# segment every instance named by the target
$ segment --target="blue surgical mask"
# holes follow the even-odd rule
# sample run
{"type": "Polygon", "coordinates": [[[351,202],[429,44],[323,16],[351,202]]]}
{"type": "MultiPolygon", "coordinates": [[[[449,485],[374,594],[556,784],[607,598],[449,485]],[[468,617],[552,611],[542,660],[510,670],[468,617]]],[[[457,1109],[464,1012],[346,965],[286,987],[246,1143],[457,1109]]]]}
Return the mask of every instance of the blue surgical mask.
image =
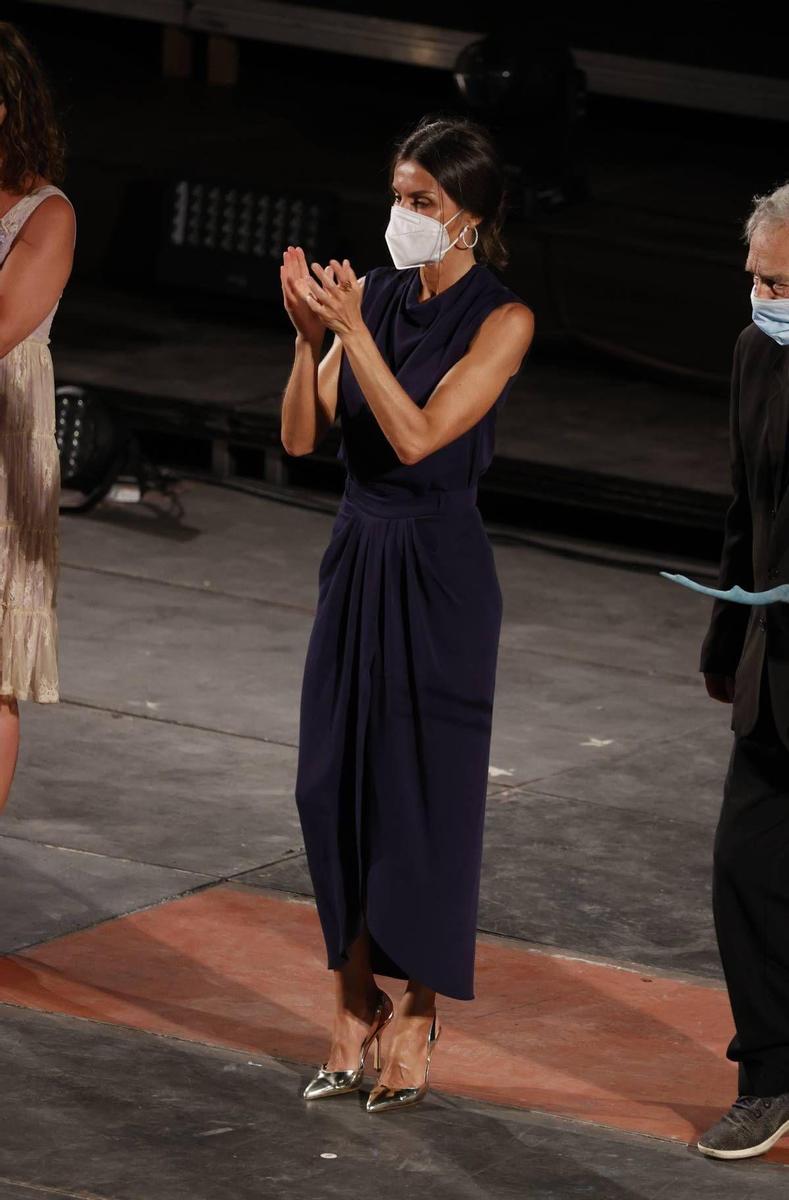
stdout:
{"type": "Polygon", "coordinates": [[[781,345],[789,345],[789,299],[775,299],[765,300],[757,299],[755,295],[755,284],[751,292],[751,299],[754,323],[765,333],[781,345]]]}

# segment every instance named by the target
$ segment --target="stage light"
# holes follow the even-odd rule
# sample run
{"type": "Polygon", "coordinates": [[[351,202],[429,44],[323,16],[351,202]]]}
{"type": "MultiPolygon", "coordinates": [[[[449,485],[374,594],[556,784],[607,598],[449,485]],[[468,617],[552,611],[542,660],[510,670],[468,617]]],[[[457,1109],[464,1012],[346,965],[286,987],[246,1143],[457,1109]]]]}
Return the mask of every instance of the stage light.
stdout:
{"type": "Polygon", "coordinates": [[[78,385],[60,385],[55,390],[56,414],[56,438],[59,450],[61,487],[82,494],[84,500],[69,504],[61,504],[61,512],[81,512],[93,507],[107,494],[124,465],[131,437],[122,418],[108,407],[99,396],[78,385]]]}
{"type": "Polygon", "coordinates": [[[332,193],[279,191],[255,185],[216,180],[178,178],[167,191],[162,242],[156,271],[160,282],[253,299],[274,299],[280,295],[280,277],[274,265],[280,263],[288,244],[303,246],[308,261],[325,261],[337,252],[337,199],[332,193]]]}

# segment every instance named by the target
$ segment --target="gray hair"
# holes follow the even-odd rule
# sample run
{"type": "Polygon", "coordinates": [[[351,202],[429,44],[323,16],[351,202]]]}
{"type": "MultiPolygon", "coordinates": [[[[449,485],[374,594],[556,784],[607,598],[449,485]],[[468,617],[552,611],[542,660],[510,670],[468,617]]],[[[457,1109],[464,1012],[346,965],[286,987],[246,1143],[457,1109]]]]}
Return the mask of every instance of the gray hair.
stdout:
{"type": "Polygon", "coordinates": [[[770,193],[754,196],[752,210],[745,223],[744,232],[744,237],[749,243],[758,226],[764,223],[775,225],[789,224],[789,181],[770,193]]]}

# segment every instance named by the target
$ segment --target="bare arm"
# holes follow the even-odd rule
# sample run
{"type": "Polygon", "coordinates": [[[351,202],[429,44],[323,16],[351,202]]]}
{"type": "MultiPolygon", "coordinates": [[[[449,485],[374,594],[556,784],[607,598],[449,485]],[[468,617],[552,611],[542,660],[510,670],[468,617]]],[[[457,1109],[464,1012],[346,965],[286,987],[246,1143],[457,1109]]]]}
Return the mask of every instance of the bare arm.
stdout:
{"type": "MultiPolygon", "coordinates": [[[[336,420],[340,366],[343,346],[341,338],[336,334],[328,353],[320,360],[324,328],[320,326],[320,338],[311,332],[300,332],[299,325],[309,331],[309,324],[297,308],[303,301],[291,279],[284,272],[283,283],[286,305],[297,329],[293,368],[283,395],[281,414],[281,443],[289,455],[298,456],[312,453],[320,443],[336,420]]],[[[364,276],[357,281],[359,289],[363,292],[364,276]]]]}
{"type": "Polygon", "coordinates": [[[500,306],[485,319],[467,351],[439,382],[421,409],[400,385],[380,353],[369,331],[364,326],[343,335],[343,345],[358,383],[381,428],[402,463],[412,465],[456,439],[478,422],[495,402],[509,379],[517,373],[533,338],[534,320],[531,310],[520,302],[500,306]]]}
{"type": "Polygon", "coordinates": [[[336,419],[337,391],[341,350],[341,340],[336,337],[328,353],[319,362],[321,346],[297,336],[292,370],[283,395],[281,411],[281,443],[289,455],[296,456],[312,453],[336,419]]]}
{"type": "Polygon", "coordinates": [[[76,224],[73,209],[65,198],[54,194],[42,201],[23,225],[0,271],[0,357],[4,357],[39,326],[59,300],[72,270],[76,224]]]}

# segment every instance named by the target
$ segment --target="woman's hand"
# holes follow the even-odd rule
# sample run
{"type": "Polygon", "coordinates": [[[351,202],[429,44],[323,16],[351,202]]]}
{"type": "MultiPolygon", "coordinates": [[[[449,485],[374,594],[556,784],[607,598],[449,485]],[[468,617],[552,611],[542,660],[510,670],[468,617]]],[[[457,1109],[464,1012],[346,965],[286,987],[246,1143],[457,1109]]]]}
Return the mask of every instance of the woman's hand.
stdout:
{"type": "Polygon", "coordinates": [[[324,326],[341,337],[356,333],[366,328],[361,315],[361,300],[362,290],[348,258],[341,263],[333,258],[326,270],[317,263],[310,264],[322,287],[308,277],[305,293],[306,302],[324,326]]]}
{"type": "Polygon", "coordinates": [[[284,306],[298,334],[311,343],[321,344],[325,334],[325,327],[317,312],[312,309],[305,299],[305,281],[308,286],[311,281],[304,253],[301,247],[289,246],[283,255],[283,264],[280,269],[284,306]]]}

